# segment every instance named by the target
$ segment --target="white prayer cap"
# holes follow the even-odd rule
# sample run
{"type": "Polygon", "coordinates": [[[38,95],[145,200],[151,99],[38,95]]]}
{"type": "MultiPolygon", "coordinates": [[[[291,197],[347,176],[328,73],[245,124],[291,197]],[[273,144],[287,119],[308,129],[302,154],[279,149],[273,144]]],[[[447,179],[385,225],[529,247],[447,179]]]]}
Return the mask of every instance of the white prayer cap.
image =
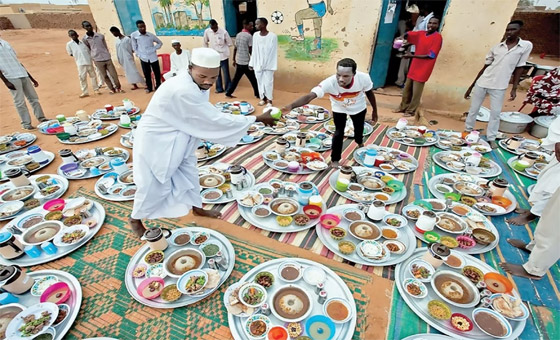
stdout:
{"type": "Polygon", "coordinates": [[[191,56],[191,63],[198,66],[208,68],[220,68],[220,58],[221,60],[220,54],[216,51],[210,48],[193,48],[191,56]]]}
{"type": "Polygon", "coordinates": [[[180,41],[175,39],[171,41],[171,43],[172,45],[178,43],[180,44],[180,41]]]}

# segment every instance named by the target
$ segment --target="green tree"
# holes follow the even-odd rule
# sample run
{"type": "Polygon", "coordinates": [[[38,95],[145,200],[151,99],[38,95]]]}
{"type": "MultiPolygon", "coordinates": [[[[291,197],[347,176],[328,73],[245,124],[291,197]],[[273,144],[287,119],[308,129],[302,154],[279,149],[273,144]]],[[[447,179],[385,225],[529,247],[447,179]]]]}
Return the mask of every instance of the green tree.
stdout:
{"type": "Polygon", "coordinates": [[[204,26],[202,15],[203,10],[204,6],[209,7],[209,0],[185,0],[185,4],[189,6],[193,6],[198,20],[199,26],[202,27],[204,26]],[[199,11],[198,5],[200,5],[200,9],[199,11]]]}
{"type": "Polygon", "coordinates": [[[174,26],[174,19],[172,15],[171,10],[172,0],[158,0],[159,2],[160,8],[161,6],[164,12],[164,17],[165,21],[168,27],[170,24],[174,26]]]}

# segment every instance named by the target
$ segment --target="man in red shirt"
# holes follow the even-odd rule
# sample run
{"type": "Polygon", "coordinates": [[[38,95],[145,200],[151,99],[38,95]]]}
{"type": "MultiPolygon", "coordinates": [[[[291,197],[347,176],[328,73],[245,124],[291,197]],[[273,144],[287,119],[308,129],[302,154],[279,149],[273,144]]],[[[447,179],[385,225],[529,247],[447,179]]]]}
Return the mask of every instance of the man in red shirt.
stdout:
{"type": "Polygon", "coordinates": [[[432,17],[427,24],[427,31],[413,31],[407,32],[404,36],[408,43],[414,45],[416,49],[414,55],[408,52],[402,57],[412,59],[404,89],[401,103],[398,109],[393,112],[403,112],[405,117],[410,117],[415,115],[419,105],[425,82],[429,79],[442,45],[442,35],[436,31],[440,24],[440,19],[436,17],[432,17]]]}

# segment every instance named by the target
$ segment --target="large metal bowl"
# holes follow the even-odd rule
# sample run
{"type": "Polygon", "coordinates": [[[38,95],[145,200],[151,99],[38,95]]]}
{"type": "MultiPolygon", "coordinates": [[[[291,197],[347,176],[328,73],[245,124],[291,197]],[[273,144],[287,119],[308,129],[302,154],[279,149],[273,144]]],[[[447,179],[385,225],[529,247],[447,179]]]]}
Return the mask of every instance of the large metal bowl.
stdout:
{"type": "Polygon", "coordinates": [[[299,203],[295,200],[290,198],[276,198],[269,203],[269,207],[270,209],[275,215],[280,216],[291,216],[295,215],[299,212],[300,208],[300,207],[299,203]],[[296,210],[290,213],[282,213],[277,210],[280,205],[282,205],[283,204],[288,204],[294,206],[296,210]]]}
{"type": "Polygon", "coordinates": [[[458,307],[465,308],[470,308],[475,307],[479,303],[480,299],[479,291],[473,283],[469,279],[462,275],[458,273],[452,271],[444,270],[438,270],[432,277],[430,282],[432,287],[435,292],[441,299],[450,304],[458,307]],[[435,280],[439,277],[444,275],[449,276],[462,284],[468,291],[471,296],[471,301],[464,303],[460,303],[453,301],[449,299],[442,293],[439,290],[436,286],[435,280]]]}
{"type": "Polygon", "coordinates": [[[165,271],[168,276],[177,279],[181,277],[184,273],[179,275],[175,274],[171,271],[169,267],[173,264],[175,260],[183,256],[198,257],[201,261],[199,266],[191,269],[188,271],[202,268],[206,262],[206,256],[202,252],[197,249],[193,248],[185,248],[176,251],[171,254],[164,259],[163,266],[165,271]]]}
{"type": "Polygon", "coordinates": [[[35,245],[41,245],[42,243],[52,241],[56,236],[58,234],[64,229],[64,224],[59,221],[51,220],[39,223],[27,229],[22,235],[21,239],[23,244],[32,246],[35,245]],[[46,228],[51,228],[56,229],[56,233],[49,237],[39,242],[33,242],[30,240],[30,236],[41,230],[46,228]]]}

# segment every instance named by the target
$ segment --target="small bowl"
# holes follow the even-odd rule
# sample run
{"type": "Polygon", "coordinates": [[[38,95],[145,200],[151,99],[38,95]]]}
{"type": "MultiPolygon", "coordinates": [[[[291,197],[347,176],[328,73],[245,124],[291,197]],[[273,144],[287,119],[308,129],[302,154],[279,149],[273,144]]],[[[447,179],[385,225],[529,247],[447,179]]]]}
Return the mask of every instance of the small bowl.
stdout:
{"type": "Polygon", "coordinates": [[[487,285],[487,287],[491,292],[496,293],[510,293],[513,289],[513,285],[510,280],[506,277],[496,272],[485,273],[483,280],[487,285]],[[504,286],[505,290],[506,291],[500,291],[499,286],[500,285],[496,285],[492,284],[492,280],[498,282],[504,286]]]}
{"type": "Polygon", "coordinates": [[[267,292],[265,288],[260,285],[256,283],[251,283],[244,285],[239,291],[238,298],[240,302],[244,305],[248,307],[254,308],[258,308],[259,307],[266,302],[267,298],[267,292]],[[261,293],[262,295],[260,301],[254,304],[247,303],[243,298],[243,296],[250,290],[255,290],[261,293]]]}
{"type": "Polygon", "coordinates": [[[197,295],[203,291],[208,283],[208,274],[206,271],[199,269],[195,269],[187,272],[182,275],[177,281],[177,289],[183,294],[192,296],[193,295],[197,295]],[[205,280],[204,284],[197,290],[189,292],[188,293],[186,289],[186,285],[192,276],[204,276],[205,280]]]}
{"type": "Polygon", "coordinates": [[[358,220],[364,220],[365,218],[365,213],[362,211],[356,208],[349,208],[344,210],[342,215],[344,219],[351,223],[358,220]],[[346,216],[346,215],[350,213],[356,213],[360,216],[359,217],[358,219],[351,219],[346,216]]]}
{"type": "Polygon", "coordinates": [[[424,213],[424,209],[419,206],[413,205],[409,205],[404,207],[403,206],[402,212],[401,210],[403,216],[407,217],[406,218],[414,221],[418,219],[419,218],[414,218],[407,215],[407,212],[413,210],[418,210],[421,215],[423,211],[424,213]]]}
{"type": "Polygon", "coordinates": [[[439,193],[443,194],[452,193],[453,191],[453,189],[449,186],[445,184],[440,184],[442,183],[435,185],[435,188],[439,193]]]}
{"type": "Polygon", "coordinates": [[[137,291],[138,295],[146,299],[154,299],[160,296],[163,290],[165,283],[163,279],[159,277],[153,277],[151,278],[147,278],[142,281],[138,286],[137,291]],[[145,289],[154,282],[157,282],[159,285],[159,289],[152,295],[151,296],[147,297],[143,295],[143,290],[145,289]]]}
{"type": "Polygon", "coordinates": [[[146,264],[140,263],[142,264],[138,264],[133,270],[131,274],[133,278],[141,278],[145,276],[147,271],[148,267],[146,264]]]}
{"type": "Polygon", "coordinates": [[[381,229],[381,233],[382,237],[388,240],[395,240],[399,238],[400,237],[400,233],[396,228],[388,227],[384,227],[382,228],[381,229]],[[388,233],[389,232],[393,232],[397,235],[394,237],[388,237],[388,236],[384,234],[384,232],[388,233]]]}
{"type": "Polygon", "coordinates": [[[511,336],[512,332],[512,328],[510,323],[499,313],[498,312],[491,309],[485,308],[475,308],[472,313],[472,319],[473,321],[481,331],[490,336],[496,338],[508,338],[511,336]],[[493,315],[495,318],[499,320],[502,325],[506,330],[506,334],[503,336],[498,337],[496,336],[492,336],[492,335],[488,333],[477,324],[476,319],[476,315],[480,313],[487,313],[493,315]]]}
{"type": "Polygon", "coordinates": [[[450,236],[442,236],[439,242],[451,249],[457,248],[459,246],[459,242],[454,238],[450,236]]]}
{"type": "Polygon", "coordinates": [[[424,238],[428,243],[432,243],[439,242],[441,238],[441,237],[437,232],[431,231],[426,231],[424,234],[424,238]]]}
{"type": "Polygon", "coordinates": [[[185,246],[189,244],[193,236],[191,232],[186,230],[183,230],[173,233],[169,240],[171,241],[169,242],[175,246],[180,247],[181,247],[185,246]],[[178,244],[176,240],[178,236],[182,235],[186,235],[185,234],[189,236],[189,240],[187,242],[180,244],[178,244]]]}
{"type": "Polygon", "coordinates": [[[327,229],[330,229],[334,227],[338,226],[341,221],[340,217],[336,215],[332,214],[325,214],[320,217],[320,222],[321,226],[327,229]]]}
{"type": "Polygon", "coordinates": [[[404,281],[403,286],[405,290],[410,296],[414,298],[421,299],[427,296],[428,292],[428,291],[425,285],[420,280],[413,278],[409,278],[404,281]],[[420,295],[415,295],[409,292],[407,288],[408,284],[409,285],[411,284],[415,285],[419,287],[421,292],[420,295]]]}
{"type": "Polygon", "coordinates": [[[46,289],[43,293],[40,298],[40,303],[48,302],[52,302],[58,304],[56,305],[62,304],[68,300],[72,294],[71,290],[68,284],[64,282],[57,282],[46,289]]]}
{"type": "Polygon", "coordinates": [[[492,203],[500,206],[506,209],[513,203],[508,199],[506,197],[500,196],[493,196],[491,202],[492,200],[492,203]]]}
{"type": "Polygon", "coordinates": [[[508,294],[494,294],[490,296],[491,301],[492,299],[491,307],[507,319],[514,321],[521,321],[525,320],[530,316],[529,311],[525,304],[521,301],[520,305],[519,305],[523,312],[523,315],[519,317],[513,317],[507,316],[501,313],[494,305],[494,300],[499,299],[497,298],[503,297],[510,300],[511,301],[515,301],[520,299],[518,298],[508,294]]]}
{"type": "Polygon", "coordinates": [[[472,230],[472,236],[478,244],[483,245],[488,245],[493,243],[496,239],[496,235],[491,232],[491,231],[481,228],[476,228],[472,230]]]}
{"type": "Polygon", "coordinates": [[[59,311],[59,316],[61,310],[65,310],[66,312],[66,314],[64,318],[58,322],[55,321],[53,324],[54,328],[55,327],[63,323],[68,317],[70,311],[70,307],[66,304],[60,304],[58,305],[59,311]]]}
{"type": "Polygon", "coordinates": [[[408,223],[407,219],[403,216],[398,214],[388,214],[384,216],[383,220],[384,224],[394,228],[400,228],[407,225],[408,223]],[[395,220],[400,222],[400,224],[398,225],[388,223],[389,220],[395,220]]]}
{"type": "Polygon", "coordinates": [[[390,164],[384,163],[385,164],[380,164],[379,167],[381,169],[384,171],[389,172],[389,171],[393,171],[395,168],[394,166],[390,164]]]}
{"type": "MultiPolygon", "coordinates": [[[[219,242],[215,240],[209,240],[202,244],[201,244],[199,248],[202,253],[206,256],[206,258],[217,256],[218,253],[222,251],[222,244],[219,242]],[[204,248],[211,245],[215,245],[218,249],[215,253],[211,254],[213,253],[206,254],[206,252],[204,252],[204,248]]],[[[205,262],[205,259],[202,260],[205,262]]]]}
{"type": "Polygon", "coordinates": [[[303,275],[304,270],[303,269],[297,262],[289,261],[284,261],[279,265],[277,274],[279,278],[283,281],[288,283],[292,283],[297,281],[300,280],[303,275]],[[287,267],[291,267],[297,269],[299,273],[298,276],[293,279],[287,279],[282,276],[282,270],[287,267]]]}
{"type": "Polygon", "coordinates": [[[451,326],[458,331],[463,332],[468,332],[472,330],[474,326],[474,322],[468,317],[460,313],[454,313],[451,315],[450,322],[451,326]],[[456,317],[465,319],[469,324],[469,327],[466,329],[462,329],[457,326],[452,322],[453,320],[453,318],[458,318],[456,317]]]}
{"type": "Polygon", "coordinates": [[[163,262],[163,261],[165,257],[164,252],[160,250],[154,250],[149,252],[145,255],[144,260],[148,265],[152,265],[154,264],[163,262]],[[151,255],[156,253],[160,253],[162,256],[161,260],[154,262],[149,262],[148,260],[151,255]]]}
{"type": "Polygon", "coordinates": [[[251,211],[252,211],[252,214],[259,218],[265,218],[271,215],[272,212],[271,211],[269,207],[265,205],[258,205],[254,207],[253,207],[251,211]],[[263,209],[267,211],[267,214],[265,215],[260,215],[256,213],[257,210],[261,210],[263,209]]]}
{"type": "Polygon", "coordinates": [[[318,206],[314,205],[308,205],[303,207],[303,211],[305,215],[311,219],[311,220],[316,219],[320,217],[322,212],[322,208],[318,206]]]}
{"type": "Polygon", "coordinates": [[[387,182],[387,186],[395,190],[396,191],[401,191],[404,187],[404,183],[398,180],[392,179],[391,180],[387,182]]]}
{"type": "Polygon", "coordinates": [[[416,279],[422,282],[430,282],[435,272],[435,270],[433,266],[429,263],[425,261],[418,259],[411,262],[409,269],[410,274],[416,279]],[[423,267],[428,270],[428,271],[430,275],[426,278],[418,277],[417,278],[413,272],[413,266],[415,265],[423,267]]]}
{"type": "Polygon", "coordinates": [[[48,211],[61,211],[64,209],[65,205],[65,200],[63,199],[55,199],[47,202],[43,205],[43,209],[47,210],[48,211]]]}
{"type": "Polygon", "coordinates": [[[217,189],[205,189],[201,194],[201,195],[205,200],[210,201],[216,201],[220,199],[223,195],[223,193],[221,190],[217,189]],[[210,198],[206,197],[208,195],[212,193],[216,193],[218,195],[214,198],[210,198]]]}
{"type": "Polygon", "coordinates": [[[347,300],[341,298],[335,297],[337,298],[331,298],[326,301],[323,305],[323,314],[327,316],[335,323],[340,324],[344,324],[348,322],[354,315],[354,312],[351,307],[347,300]],[[329,316],[328,311],[328,304],[335,302],[339,303],[343,305],[347,308],[348,312],[348,314],[346,318],[342,320],[336,320],[329,316]]]}

